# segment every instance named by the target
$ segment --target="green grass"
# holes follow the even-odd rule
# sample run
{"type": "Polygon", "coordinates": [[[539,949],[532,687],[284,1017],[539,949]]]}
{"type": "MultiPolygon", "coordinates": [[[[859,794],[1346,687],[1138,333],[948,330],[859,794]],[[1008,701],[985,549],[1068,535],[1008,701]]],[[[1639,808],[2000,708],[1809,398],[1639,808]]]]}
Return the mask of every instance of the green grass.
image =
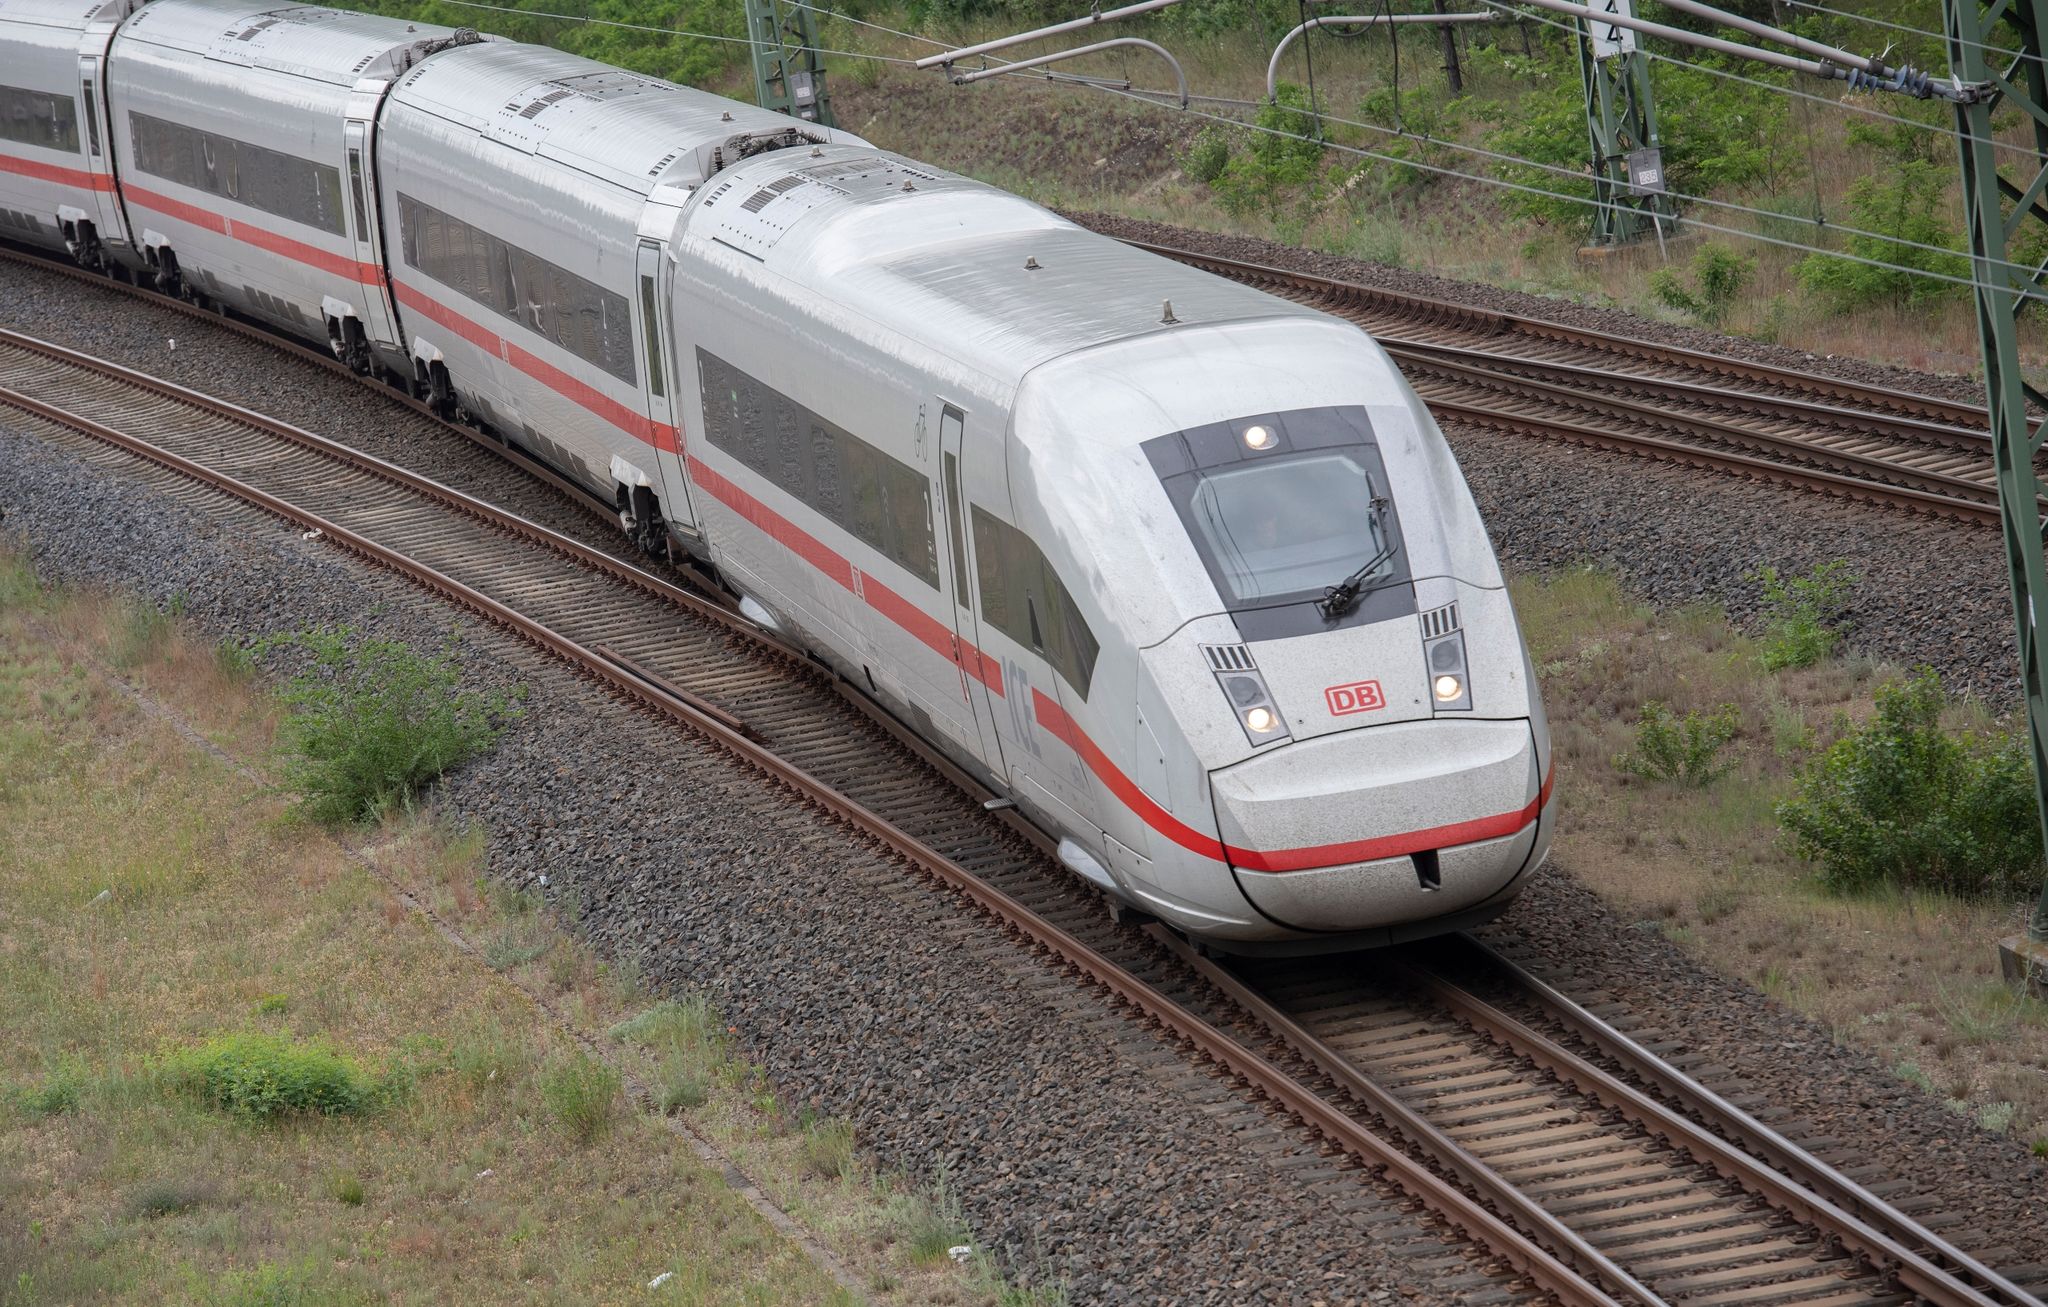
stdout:
{"type": "Polygon", "coordinates": [[[341,1115],[374,1112],[390,1098],[389,1089],[361,1071],[353,1061],[321,1043],[296,1041],[280,1035],[241,1033],[217,1037],[196,1048],[173,1053],[159,1063],[169,1082],[210,1106],[249,1120],[266,1121],[293,1115],[341,1115]]]}
{"type": "Polygon", "coordinates": [[[578,1051],[571,1052],[540,1074],[537,1087],[543,1102],[559,1126],[578,1144],[590,1144],[610,1135],[621,1108],[621,1077],[615,1069],[578,1051]]]}

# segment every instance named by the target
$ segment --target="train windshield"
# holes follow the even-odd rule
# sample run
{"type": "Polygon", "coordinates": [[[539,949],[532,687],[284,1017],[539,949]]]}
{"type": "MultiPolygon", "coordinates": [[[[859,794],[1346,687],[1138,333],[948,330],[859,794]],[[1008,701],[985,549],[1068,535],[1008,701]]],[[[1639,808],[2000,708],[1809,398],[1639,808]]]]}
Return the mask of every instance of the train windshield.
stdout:
{"type": "Polygon", "coordinates": [[[1349,452],[1337,450],[1202,472],[1191,497],[1190,513],[1225,598],[1232,606],[1282,599],[1335,584],[1377,556],[1382,560],[1363,580],[1367,586],[1393,572],[1379,515],[1370,509],[1378,492],[1368,471],[1349,452]]]}
{"type": "Polygon", "coordinates": [[[1247,639],[1276,638],[1381,620],[1416,611],[1398,517],[1369,418],[1362,407],[1306,409],[1241,418],[1157,437],[1143,446],[1220,595],[1247,639]],[[1333,615],[1317,610],[1324,593],[1369,565],[1358,579],[1358,604],[1333,615]]]}

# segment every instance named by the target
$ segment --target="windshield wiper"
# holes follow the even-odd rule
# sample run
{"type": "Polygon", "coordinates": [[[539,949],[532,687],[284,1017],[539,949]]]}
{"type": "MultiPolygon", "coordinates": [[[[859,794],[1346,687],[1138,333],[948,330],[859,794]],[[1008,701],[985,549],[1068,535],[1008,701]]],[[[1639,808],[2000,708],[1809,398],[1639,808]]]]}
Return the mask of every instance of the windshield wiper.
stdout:
{"type": "Polygon", "coordinates": [[[1389,541],[1365,563],[1337,584],[1326,588],[1322,599],[1316,602],[1326,621],[1335,621],[1349,611],[1365,588],[1365,580],[1393,557],[1398,548],[1386,527],[1385,512],[1391,501],[1381,495],[1370,500],[1375,524],[1381,537],[1389,541]]]}

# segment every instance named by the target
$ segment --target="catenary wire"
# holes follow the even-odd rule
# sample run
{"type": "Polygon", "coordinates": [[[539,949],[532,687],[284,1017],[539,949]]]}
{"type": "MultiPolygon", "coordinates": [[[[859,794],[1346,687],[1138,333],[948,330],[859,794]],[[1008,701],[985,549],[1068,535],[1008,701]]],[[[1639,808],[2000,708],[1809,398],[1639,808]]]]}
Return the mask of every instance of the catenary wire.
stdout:
{"type": "MultiPolygon", "coordinates": [[[[1926,37],[1945,43],[1950,40],[1947,34],[1812,3],[1807,0],[1786,0],[1792,7],[1852,20],[1904,33],[1926,37]]],[[[1987,42],[1965,41],[1966,46],[2003,55],[2007,57],[2040,61],[2042,57],[1987,42]]]]}

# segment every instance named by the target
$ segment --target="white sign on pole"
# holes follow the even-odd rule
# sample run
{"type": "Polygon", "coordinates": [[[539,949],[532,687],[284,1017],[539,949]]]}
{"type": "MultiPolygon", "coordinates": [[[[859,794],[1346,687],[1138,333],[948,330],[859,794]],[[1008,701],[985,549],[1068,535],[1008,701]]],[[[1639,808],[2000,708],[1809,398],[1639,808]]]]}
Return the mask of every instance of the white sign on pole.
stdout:
{"type": "MultiPolygon", "coordinates": [[[[1636,32],[1631,28],[1605,22],[1596,17],[1589,20],[1592,50],[1595,60],[1603,60],[1622,54],[1633,53],[1637,49],[1636,32]]],[[[1634,17],[1631,0],[1590,0],[1588,7],[1599,13],[1612,14],[1625,18],[1634,17]]]]}

